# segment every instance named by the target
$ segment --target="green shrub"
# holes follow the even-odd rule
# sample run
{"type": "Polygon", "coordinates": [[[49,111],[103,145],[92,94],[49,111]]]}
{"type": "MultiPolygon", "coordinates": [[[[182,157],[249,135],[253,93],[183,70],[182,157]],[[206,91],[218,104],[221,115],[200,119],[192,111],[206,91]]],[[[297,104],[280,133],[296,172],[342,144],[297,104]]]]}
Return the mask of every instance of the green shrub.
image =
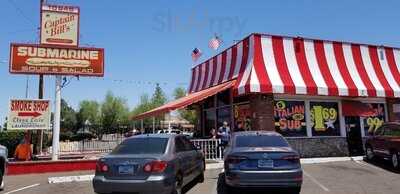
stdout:
{"type": "Polygon", "coordinates": [[[4,132],[0,132],[0,144],[8,148],[8,157],[13,157],[15,150],[18,145],[24,137],[24,131],[2,131],[4,132]]]}

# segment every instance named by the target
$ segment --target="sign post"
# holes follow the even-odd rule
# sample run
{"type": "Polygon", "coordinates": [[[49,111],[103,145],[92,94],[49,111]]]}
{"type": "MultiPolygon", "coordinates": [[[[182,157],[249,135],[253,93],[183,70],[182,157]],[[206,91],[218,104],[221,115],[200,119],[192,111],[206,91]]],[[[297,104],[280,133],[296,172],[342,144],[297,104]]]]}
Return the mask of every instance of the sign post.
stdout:
{"type": "MultiPolygon", "coordinates": [[[[56,75],[56,87],[53,132],[53,151],[52,160],[58,160],[59,142],[61,112],[61,102],[62,76],[85,76],[104,77],[104,48],[89,48],[79,47],[79,30],[80,8],[76,6],[60,5],[54,5],[46,4],[46,0],[40,0],[40,44],[19,44],[11,43],[10,48],[9,72],[12,74],[33,74],[40,75],[39,88],[39,98],[43,97],[43,75],[56,75]]],[[[47,125],[36,129],[37,130],[50,129],[50,124],[47,125]]],[[[17,119],[13,120],[9,119],[8,125],[12,125],[14,121],[21,121],[17,119]]],[[[20,129],[31,129],[28,127],[22,127],[26,125],[21,125],[20,129]]],[[[35,113],[27,113],[30,114],[37,114],[35,113]]]]}
{"type": "Polygon", "coordinates": [[[53,130],[52,153],[52,160],[58,160],[59,150],[59,141],[60,127],[61,113],[60,115],[61,109],[61,77],[62,76],[58,75],[56,77],[56,84],[55,103],[54,122],[53,130]]]}

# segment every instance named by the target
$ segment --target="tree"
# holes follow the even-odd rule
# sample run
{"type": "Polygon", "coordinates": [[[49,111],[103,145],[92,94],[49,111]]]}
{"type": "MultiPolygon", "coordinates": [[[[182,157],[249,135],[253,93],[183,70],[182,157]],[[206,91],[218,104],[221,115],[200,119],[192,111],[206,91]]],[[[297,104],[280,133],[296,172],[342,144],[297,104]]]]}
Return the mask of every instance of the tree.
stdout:
{"type": "Polygon", "coordinates": [[[152,97],[152,104],[153,108],[155,108],[163,105],[167,102],[167,98],[166,98],[165,94],[159,84],[157,82],[156,87],[154,93],[152,97]]]}
{"type": "Polygon", "coordinates": [[[101,139],[104,132],[116,132],[121,125],[128,125],[129,123],[129,112],[126,99],[119,97],[115,97],[112,92],[108,91],[106,95],[105,99],[101,106],[101,122],[103,130],[98,130],[98,137],[101,139]]]}
{"type": "MultiPolygon", "coordinates": [[[[192,124],[195,124],[197,120],[197,118],[195,110],[190,110],[186,108],[182,109],[177,111],[182,119],[183,118],[188,121],[192,124]]],[[[186,90],[184,88],[180,87],[179,87],[174,90],[173,95],[175,99],[178,99],[183,97],[186,96],[186,90]]]]}
{"type": "Polygon", "coordinates": [[[68,103],[63,99],[61,99],[61,121],[60,126],[62,131],[68,131],[75,132],[77,131],[77,127],[76,126],[77,122],[76,113],[74,109],[68,105],[68,103]]]}
{"type": "Polygon", "coordinates": [[[79,110],[77,115],[78,125],[79,127],[77,128],[84,128],[87,123],[86,124],[87,120],[90,124],[92,126],[96,128],[100,125],[101,116],[100,109],[100,105],[97,101],[85,100],[83,101],[81,101],[79,105],[79,110]]]}

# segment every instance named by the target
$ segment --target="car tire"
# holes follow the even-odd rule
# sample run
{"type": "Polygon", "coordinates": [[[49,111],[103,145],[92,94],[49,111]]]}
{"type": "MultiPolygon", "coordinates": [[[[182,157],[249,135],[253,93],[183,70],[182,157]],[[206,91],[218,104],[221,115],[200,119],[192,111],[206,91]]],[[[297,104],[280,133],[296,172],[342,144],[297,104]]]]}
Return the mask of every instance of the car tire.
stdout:
{"type": "Polygon", "coordinates": [[[197,178],[197,182],[199,183],[203,183],[205,180],[204,172],[202,172],[197,178]]]}
{"type": "Polygon", "coordinates": [[[399,169],[399,156],[397,152],[392,152],[391,156],[391,160],[392,166],[394,169],[399,169]]]}
{"type": "Polygon", "coordinates": [[[1,192],[4,188],[4,179],[2,170],[0,170],[0,190],[1,192]]]}
{"type": "Polygon", "coordinates": [[[296,188],[291,189],[290,193],[295,194],[300,194],[301,190],[301,187],[294,187],[296,188]]]}
{"type": "Polygon", "coordinates": [[[176,178],[174,187],[172,192],[170,193],[173,194],[182,194],[182,190],[183,186],[182,179],[180,175],[179,174],[176,178]]]}
{"type": "Polygon", "coordinates": [[[365,150],[366,160],[370,161],[374,159],[375,158],[373,150],[371,146],[366,146],[366,152],[365,150]]]}

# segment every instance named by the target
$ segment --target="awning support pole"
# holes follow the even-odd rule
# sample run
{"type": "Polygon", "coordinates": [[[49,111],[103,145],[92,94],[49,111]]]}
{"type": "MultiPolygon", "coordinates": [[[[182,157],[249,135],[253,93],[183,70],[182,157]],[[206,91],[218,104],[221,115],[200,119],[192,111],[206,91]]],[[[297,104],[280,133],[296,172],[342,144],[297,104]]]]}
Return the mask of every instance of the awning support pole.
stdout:
{"type": "Polygon", "coordinates": [[[153,117],[153,135],[155,132],[155,117],[153,117]]]}
{"type": "Polygon", "coordinates": [[[141,132],[144,132],[143,123],[143,119],[141,119],[141,132]]]}

